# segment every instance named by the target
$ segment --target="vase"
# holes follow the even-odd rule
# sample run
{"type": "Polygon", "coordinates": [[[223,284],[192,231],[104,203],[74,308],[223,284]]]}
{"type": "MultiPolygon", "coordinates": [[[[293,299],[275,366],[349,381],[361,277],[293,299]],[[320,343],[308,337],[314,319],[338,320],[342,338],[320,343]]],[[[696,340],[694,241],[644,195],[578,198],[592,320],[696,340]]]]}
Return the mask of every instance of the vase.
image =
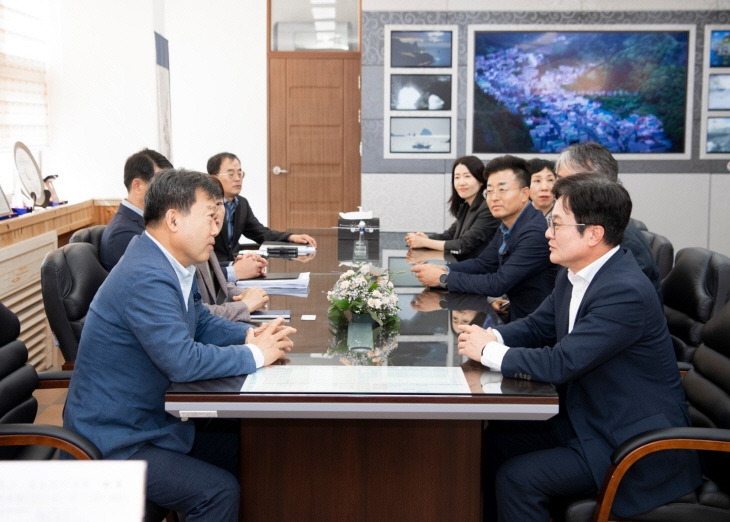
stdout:
{"type": "Polygon", "coordinates": [[[348,324],[347,343],[348,348],[353,351],[370,351],[374,349],[373,330],[374,321],[370,315],[365,315],[353,314],[351,319],[348,324]]]}

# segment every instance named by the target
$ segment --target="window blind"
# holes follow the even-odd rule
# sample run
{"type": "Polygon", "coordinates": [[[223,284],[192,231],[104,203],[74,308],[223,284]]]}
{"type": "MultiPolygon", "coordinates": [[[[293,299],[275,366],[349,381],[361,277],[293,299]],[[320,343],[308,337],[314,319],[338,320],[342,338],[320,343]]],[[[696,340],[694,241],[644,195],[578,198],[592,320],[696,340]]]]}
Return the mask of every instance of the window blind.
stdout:
{"type": "Polygon", "coordinates": [[[47,70],[46,17],[48,4],[46,0],[0,0],[0,150],[11,148],[16,141],[21,141],[30,146],[44,146],[48,144],[48,118],[46,74],[47,70]]]}

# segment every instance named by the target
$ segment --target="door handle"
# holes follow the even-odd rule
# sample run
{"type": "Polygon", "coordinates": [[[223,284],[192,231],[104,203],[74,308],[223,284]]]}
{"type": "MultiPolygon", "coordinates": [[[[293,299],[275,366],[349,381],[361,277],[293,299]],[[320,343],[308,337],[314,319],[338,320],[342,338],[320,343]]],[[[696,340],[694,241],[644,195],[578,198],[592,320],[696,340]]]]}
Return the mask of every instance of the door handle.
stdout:
{"type": "Polygon", "coordinates": [[[274,166],[272,170],[273,174],[275,175],[284,174],[288,173],[288,170],[281,169],[279,166],[274,166]]]}

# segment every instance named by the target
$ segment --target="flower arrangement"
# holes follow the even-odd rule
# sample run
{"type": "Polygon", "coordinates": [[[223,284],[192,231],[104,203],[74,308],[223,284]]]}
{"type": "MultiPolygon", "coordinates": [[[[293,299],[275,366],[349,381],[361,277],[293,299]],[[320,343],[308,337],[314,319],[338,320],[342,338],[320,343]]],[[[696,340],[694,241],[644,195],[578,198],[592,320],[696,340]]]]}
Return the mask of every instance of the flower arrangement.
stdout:
{"type": "Polygon", "coordinates": [[[395,322],[399,322],[397,315],[399,309],[397,296],[387,270],[368,264],[363,264],[356,270],[349,270],[342,274],[331,291],[327,292],[327,297],[331,304],[329,311],[330,319],[349,310],[350,314],[369,315],[381,326],[389,326],[395,322]]]}
{"type": "Polygon", "coordinates": [[[356,270],[349,270],[341,275],[331,291],[326,294],[331,304],[328,313],[333,337],[326,355],[339,358],[344,365],[387,365],[388,356],[397,346],[397,340],[400,328],[400,318],[396,315],[399,310],[397,296],[387,270],[364,263],[356,270]],[[373,349],[349,348],[348,343],[348,330],[354,316],[371,318],[378,325],[372,330],[373,338],[373,349]]]}

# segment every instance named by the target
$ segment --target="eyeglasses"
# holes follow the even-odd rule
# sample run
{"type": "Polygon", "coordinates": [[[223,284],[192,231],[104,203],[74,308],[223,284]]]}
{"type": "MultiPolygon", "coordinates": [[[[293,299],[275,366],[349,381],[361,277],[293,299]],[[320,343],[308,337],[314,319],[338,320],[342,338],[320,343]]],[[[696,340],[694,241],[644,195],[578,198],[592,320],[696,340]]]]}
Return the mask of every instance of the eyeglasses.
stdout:
{"type": "Polygon", "coordinates": [[[589,224],[579,223],[556,223],[553,221],[552,214],[546,218],[548,227],[551,233],[551,235],[555,235],[555,231],[557,227],[566,226],[589,226],[589,224]]]}
{"type": "Polygon", "coordinates": [[[245,176],[245,172],[227,172],[225,173],[221,173],[217,174],[220,176],[224,176],[231,180],[237,179],[239,178],[243,180],[245,176]]]}
{"type": "Polygon", "coordinates": [[[501,188],[497,190],[487,189],[483,190],[483,198],[487,199],[496,195],[498,195],[500,198],[505,196],[507,192],[514,190],[519,190],[521,187],[513,187],[511,188],[501,188]]]}

